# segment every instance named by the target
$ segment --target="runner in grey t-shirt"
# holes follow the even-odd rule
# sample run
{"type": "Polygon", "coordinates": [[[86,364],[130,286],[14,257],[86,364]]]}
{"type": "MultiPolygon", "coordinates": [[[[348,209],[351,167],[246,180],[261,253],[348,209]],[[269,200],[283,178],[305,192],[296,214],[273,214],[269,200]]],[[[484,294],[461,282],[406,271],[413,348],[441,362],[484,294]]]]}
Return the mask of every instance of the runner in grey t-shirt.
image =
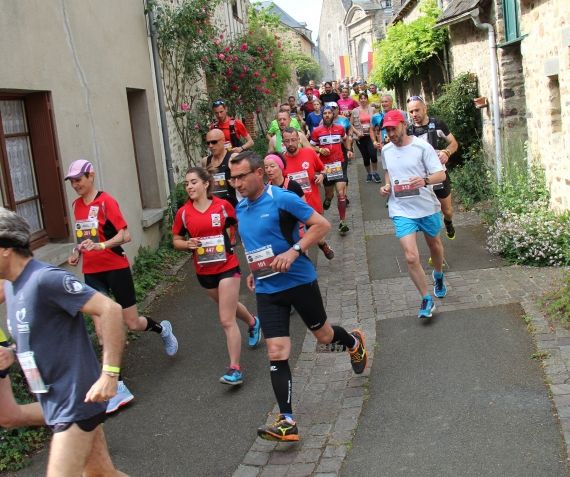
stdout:
{"type": "Polygon", "coordinates": [[[404,116],[399,110],[392,110],[386,113],[383,122],[391,143],[383,147],[381,154],[383,166],[385,170],[385,184],[380,190],[381,195],[388,197],[389,214],[394,224],[396,236],[399,240],[405,254],[410,276],[423,299],[418,314],[418,318],[430,318],[435,308],[434,302],[428,290],[425,274],[421,264],[416,239],[416,232],[423,232],[427,244],[430,250],[434,268],[434,294],[439,298],[445,297],[447,291],[442,270],[443,262],[443,247],[439,234],[442,226],[440,205],[430,185],[444,180],[445,172],[433,148],[415,137],[407,135],[407,124],[404,116]]]}
{"type": "Polygon", "coordinates": [[[120,472],[115,470],[111,462],[101,424],[106,419],[105,402],[116,393],[122,353],[125,341],[121,307],[110,299],[79,282],[75,276],[33,258],[30,246],[30,229],[25,220],[7,209],[0,208],[0,279],[5,279],[0,299],[6,301],[8,330],[16,342],[16,356],[25,375],[31,392],[35,394],[40,402],[46,422],[53,432],[47,471],[47,477],[62,477],[84,475],[125,476],[120,472]],[[102,372],[89,339],[82,312],[99,317],[103,342],[103,368],[102,372]]]}

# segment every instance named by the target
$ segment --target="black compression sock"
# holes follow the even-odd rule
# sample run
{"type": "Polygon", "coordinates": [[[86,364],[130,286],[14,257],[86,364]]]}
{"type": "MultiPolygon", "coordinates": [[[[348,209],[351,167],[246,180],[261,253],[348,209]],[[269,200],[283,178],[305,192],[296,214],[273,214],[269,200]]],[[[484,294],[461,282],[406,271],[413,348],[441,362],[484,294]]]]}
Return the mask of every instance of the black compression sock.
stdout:
{"type": "Polygon", "coordinates": [[[150,318],[146,317],[147,322],[147,326],[144,331],[153,331],[157,333],[161,333],[163,328],[162,327],[162,326],[150,318]]]}
{"type": "Polygon", "coordinates": [[[342,327],[334,325],[332,327],[334,332],[332,342],[333,344],[342,346],[346,349],[353,349],[357,344],[357,340],[349,333],[342,327]]]}
{"type": "Polygon", "coordinates": [[[292,414],[292,406],[291,402],[292,398],[292,378],[288,360],[283,360],[279,361],[270,361],[270,373],[272,385],[274,392],[281,414],[292,414]]]}

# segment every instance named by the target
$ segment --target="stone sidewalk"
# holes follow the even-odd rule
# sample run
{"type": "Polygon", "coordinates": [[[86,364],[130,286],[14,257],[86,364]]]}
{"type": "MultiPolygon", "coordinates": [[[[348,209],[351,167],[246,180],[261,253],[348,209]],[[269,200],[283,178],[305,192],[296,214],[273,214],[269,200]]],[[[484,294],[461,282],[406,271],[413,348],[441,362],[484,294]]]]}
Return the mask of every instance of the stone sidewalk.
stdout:
{"type": "MultiPolygon", "coordinates": [[[[318,346],[311,333],[307,333],[302,350],[293,373],[293,409],[298,423],[301,440],[297,443],[273,443],[257,438],[241,464],[233,475],[237,477],[301,477],[305,476],[328,477],[338,474],[351,443],[366,396],[369,377],[369,368],[361,376],[353,374],[347,352],[331,352],[318,346]]],[[[347,222],[351,230],[345,237],[340,237],[336,230],[338,223],[338,215],[335,200],[326,215],[333,225],[328,239],[336,254],[335,259],[329,262],[319,251],[318,262],[319,282],[328,316],[332,324],[340,324],[349,330],[360,327],[366,334],[369,366],[373,364],[376,327],[375,323],[376,317],[364,243],[364,227],[356,167],[352,164],[349,168],[350,192],[350,205],[347,211],[347,222]]],[[[276,406],[272,413],[279,413],[276,406]]]]}
{"type": "MultiPolygon", "coordinates": [[[[272,443],[257,438],[233,477],[301,477],[306,476],[329,477],[338,475],[351,444],[368,391],[369,369],[361,376],[353,375],[347,353],[334,353],[318,347],[312,335],[307,333],[297,365],[293,371],[294,412],[298,422],[301,440],[295,444],[272,443]]],[[[365,239],[372,236],[393,235],[393,227],[388,219],[363,221],[360,187],[366,187],[358,181],[356,165],[349,167],[351,205],[346,213],[351,231],[345,238],[335,233],[338,222],[335,201],[326,215],[333,225],[329,239],[337,255],[330,263],[319,253],[318,260],[319,282],[329,318],[333,324],[341,324],[348,329],[361,328],[366,333],[369,367],[373,365],[376,342],[375,321],[417,314],[417,291],[408,276],[370,281],[365,239]]],[[[562,269],[507,266],[507,267],[447,272],[446,276],[450,292],[444,303],[438,300],[438,311],[454,311],[521,302],[536,339],[537,351],[544,357],[544,367],[559,414],[566,443],[570,443],[570,332],[549,325],[536,304],[537,297],[552,286],[561,276],[562,269]]],[[[456,213],[455,226],[481,225],[476,213],[456,213]]],[[[279,413],[276,406],[272,413],[279,413]]]]}

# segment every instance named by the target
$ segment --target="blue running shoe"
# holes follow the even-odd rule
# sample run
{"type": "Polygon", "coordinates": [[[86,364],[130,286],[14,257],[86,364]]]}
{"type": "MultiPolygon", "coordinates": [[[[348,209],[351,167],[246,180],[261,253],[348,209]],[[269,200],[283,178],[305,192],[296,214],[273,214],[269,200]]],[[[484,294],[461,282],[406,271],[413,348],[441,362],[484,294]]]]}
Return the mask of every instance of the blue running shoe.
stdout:
{"type": "Polygon", "coordinates": [[[229,368],[227,371],[219,380],[221,383],[231,385],[239,385],[243,383],[243,374],[240,370],[233,368],[229,368]]]}
{"type": "Polygon", "coordinates": [[[118,385],[117,394],[109,400],[107,405],[106,412],[108,414],[114,413],[120,408],[128,404],[134,399],[134,395],[130,392],[126,386],[123,381],[118,381],[118,385]]]}
{"type": "Polygon", "coordinates": [[[435,311],[435,305],[432,298],[428,295],[422,299],[422,303],[420,309],[418,313],[418,318],[423,319],[429,318],[432,317],[432,312],[435,311]]]}
{"type": "Polygon", "coordinates": [[[254,315],[255,324],[249,328],[248,335],[248,346],[253,349],[257,347],[261,340],[261,336],[260,321],[258,317],[254,315]]]}
{"type": "Polygon", "coordinates": [[[160,335],[163,341],[165,351],[168,356],[172,356],[176,354],[178,349],[178,343],[177,339],[174,335],[172,330],[172,326],[170,322],[166,320],[162,320],[160,324],[162,328],[162,331],[160,335]]]}
{"type": "Polygon", "coordinates": [[[432,271],[432,277],[434,281],[434,292],[435,296],[439,298],[443,298],[445,297],[447,292],[447,288],[444,282],[444,273],[440,271],[441,277],[437,278],[436,275],[436,270],[432,271]]]}

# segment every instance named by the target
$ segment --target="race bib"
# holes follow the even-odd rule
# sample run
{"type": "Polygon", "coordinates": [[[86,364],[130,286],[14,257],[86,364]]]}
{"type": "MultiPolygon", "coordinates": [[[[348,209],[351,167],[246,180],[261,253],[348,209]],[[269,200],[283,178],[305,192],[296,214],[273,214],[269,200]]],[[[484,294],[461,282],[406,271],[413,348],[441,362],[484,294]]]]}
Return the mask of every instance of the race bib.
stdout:
{"type": "Polygon", "coordinates": [[[223,195],[227,194],[227,186],[226,177],[225,173],[215,173],[217,174],[213,174],[214,185],[213,192],[214,194],[219,195],[223,195]]]}
{"type": "Polygon", "coordinates": [[[198,264],[203,266],[214,263],[222,262],[226,262],[226,253],[224,239],[223,235],[218,235],[216,236],[204,237],[198,238],[201,244],[200,247],[196,248],[195,252],[198,264]]]}
{"type": "Polygon", "coordinates": [[[419,188],[412,188],[410,185],[409,180],[402,180],[394,179],[394,196],[398,198],[406,198],[416,196],[420,194],[419,188]]]}
{"type": "Polygon", "coordinates": [[[328,163],[324,165],[325,169],[324,170],[327,180],[331,181],[332,180],[342,179],[343,177],[342,163],[339,161],[335,161],[337,162],[328,163]]]}
{"type": "Polygon", "coordinates": [[[262,279],[275,275],[279,273],[274,271],[270,267],[275,257],[271,245],[270,245],[248,252],[246,250],[246,257],[250,270],[255,278],[262,279]]]}
{"type": "Polygon", "coordinates": [[[98,227],[98,221],[95,219],[89,219],[91,220],[77,221],[75,227],[76,231],[75,231],[77,243],[80,244],[85,240],[90,239],[94,242],[99,242],[98,227]]]}
{"type": "Polygon", "coordinates": [[[363,124],[362,126],[363,130],[363,134],[365,135],[369,135],[370,131],[370,124],[363,124]]]}
{"type": "Polygon", "coordinates": [[[292,180],[296,181],[301,187],[305,193],[307,192],[311,192],[311,185],[307,171],[303,170],[303,171],[292,173],[291,173],[287,176],[292,180]]]}
{"type": "Polygon", "coordinates": [[[42,394],[48,392],[48,387],[45,385],[37,367],[34,356],[34,352],[29,351],[27,352],[17,353],[18,360],[27,380],[29,388],[32,393],[42,394]]]}
{"type": "Polygon", "coordinates": [[[440,183],[433,184],[432,188],[434,191],[437,190],[444,189],[444,185],[442,182],[440,183]]]}

